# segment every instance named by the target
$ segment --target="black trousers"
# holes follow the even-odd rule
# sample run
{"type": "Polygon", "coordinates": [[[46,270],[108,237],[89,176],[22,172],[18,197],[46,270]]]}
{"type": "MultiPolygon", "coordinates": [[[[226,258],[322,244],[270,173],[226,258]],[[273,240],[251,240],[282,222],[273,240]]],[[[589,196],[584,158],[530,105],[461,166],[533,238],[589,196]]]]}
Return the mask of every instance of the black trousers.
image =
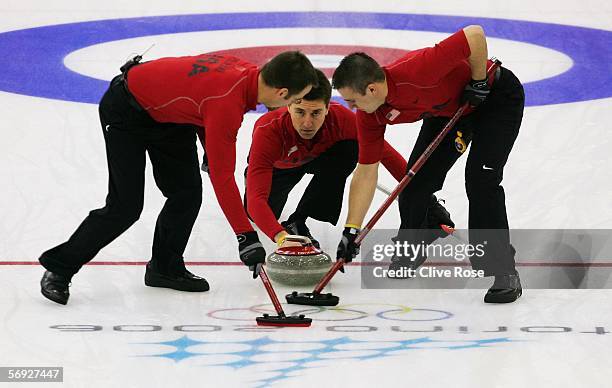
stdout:
{"type": "MultiPolygon", "coordinates": [[[[324,222],[336,224],[340,215],[346,180],[355,168],[358,156],[358,144],[356,140],[344,140],[336,143],[323,153],[313,160],[299,167],[287,169],[274,169],[271,188],[268,203],[276,218],[280,217],[290,192],[306,174],[314,174],[312,179],[305,190],[294,212],[288,220],[312,218],[324,222]]],[[[245,197],[245,208],[247,208],[246,195],[245,197]]]]}
{"type": "Polygon", "coordinates": [[[201,204],[202,190],[196,147],[196,132],[194,126],[155,122],[146,112],[136,107],[127,92],[120,77],[116,77],[104,95],[99,106],[100,119],[105,142],[109,174],[108,193],[105,206],[90,213],[67,241],[43,253],[39,260],[46,269],[67,276],[72,276],[86,263],[93,259],[98,252],[120,235],[139,219],[143,207],[145,167],[145,153],[149,154],[156,184],[167,199],[158,217],[154,234],[151,262],[152,267],[161,273],[174,274],[184,270],[183,253],[201,204]]]}
{"type": "MultiPolygon", "coordinates": [[[[455,142],[459,131],[467,144],[471,141],[465,172],[465,183],[469,204],[469,215],[470,243],[475,245],[487,241],[484,256],[479,258],[471,257],[472,268],[484,270],[486,276],[511,273],[515,270],[514,251],[510,245],[504,191],[501,185],[504,167],[519,131],[523,115],[524,101],[524,92],[521,83],[510,70],[502,68],[500,76],[493,86],[488,98],[472,113],[460,119],[455,127],[446,137],[399,197],[399,205],[401,220],[401,229],[417,229],[422,225],[432,193],[441,189],[447,173],[462,153],[458,151],[455,142]]],[[[447,122],[450,118],[435,117],[424,120],[418,137],[408,162],[409,169],[447,122]]]]}

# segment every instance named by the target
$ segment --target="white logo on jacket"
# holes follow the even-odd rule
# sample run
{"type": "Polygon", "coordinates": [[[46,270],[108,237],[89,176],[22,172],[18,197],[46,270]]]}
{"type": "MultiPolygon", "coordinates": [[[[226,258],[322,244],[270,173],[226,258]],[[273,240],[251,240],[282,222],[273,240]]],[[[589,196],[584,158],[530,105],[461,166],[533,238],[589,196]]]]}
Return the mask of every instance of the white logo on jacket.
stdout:
{"type": "Polygon", "coordinates": [[[287,156],[288,157],[294,152],[298,150],[298,149],[297,145],[294,145],[294,146],[290,148],[288,153],[287,156]]]}

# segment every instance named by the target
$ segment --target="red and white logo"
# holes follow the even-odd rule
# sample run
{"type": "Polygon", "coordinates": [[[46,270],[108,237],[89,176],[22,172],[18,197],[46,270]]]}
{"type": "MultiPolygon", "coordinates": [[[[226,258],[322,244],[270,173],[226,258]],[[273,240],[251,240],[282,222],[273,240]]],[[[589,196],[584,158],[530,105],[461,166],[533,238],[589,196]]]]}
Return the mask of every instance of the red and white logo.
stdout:
{"type": "Polygon", "coordinates": [[[388,121],[393,121],[399,116],[401,112],[395,109],[393,109],[387,113],[386,116],[385,116],[388,121]]]}

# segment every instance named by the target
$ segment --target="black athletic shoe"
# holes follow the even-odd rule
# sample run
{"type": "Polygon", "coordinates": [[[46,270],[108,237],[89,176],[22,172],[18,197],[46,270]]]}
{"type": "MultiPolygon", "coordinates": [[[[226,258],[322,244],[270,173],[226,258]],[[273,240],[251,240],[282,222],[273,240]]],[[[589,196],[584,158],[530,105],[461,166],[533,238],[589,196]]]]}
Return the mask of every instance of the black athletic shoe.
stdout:
{"type": "Polygon", "coordinates": [[[293,221],[285,221],[281,223],[281,224],[289,234],[298,235],[308,237],[316,248],[320,248],[320,243],[312,236],[308,227],[306,226],[305,221],[301,220],[295,220],[293,221]]]}
{"type": "Polygon", "coordinates": [[[145,285],[152,287],[168,288],[181,291],[196,292],[204,292],[209,290],[209,284],[204,278],[197,276],[185,269],[183,274],[177,275],[167,275],[156,272],[148,264],[146,268],[145,277],[145,285]]]}
{"type": "Polygon", "coordinates": [[[69,289],[71,278],[66,277],[50,271],[45,271],[40,282],[42,295],[48,299],[59,304],[66,305],[69,298],[69,289]]]}
{"type": "Polygon", "coordinates": [[[513,273],[515,274],[497,275],[496,274],[494,283],[485,295],[484,300],[485,303],[510,303],[516,301],[522,294],[522,288],[518,272],[513,273]]]}
{"type": "Polygon", "coordinates": [[[409,278],[416,277],[416,272],[419,267],[427,260],[426,256],[421,255],[414,260],[414,261],[404,257],[400,258],[395,256],[391,258],[391,263],[388,268],[389,271],[393,271],[393,277],[389,272],[387,277],[391,279],[405,279],[409,278]]]}

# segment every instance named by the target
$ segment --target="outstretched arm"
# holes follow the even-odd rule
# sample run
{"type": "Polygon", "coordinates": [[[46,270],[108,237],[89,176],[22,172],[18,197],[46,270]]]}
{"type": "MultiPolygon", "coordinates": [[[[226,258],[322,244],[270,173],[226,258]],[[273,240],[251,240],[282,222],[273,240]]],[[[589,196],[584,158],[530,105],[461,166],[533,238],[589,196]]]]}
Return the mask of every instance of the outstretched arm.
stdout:
{"type": "Polygon", "coordinates": [[[478,25],[470,25],[463,29],[465,35],[470,49],[470,56],[467,58],[470,65],[472,74],[471,75],[472,79],[477,80],[482,80],[486,78],[486,69],[488,54],[486,38],[483,28],[478,25]]]}
{"type": "MultiPolygon", "coordinates": [[[[354,243],[359,233],[366,214],[371,204],[376,189],[378,173],[378,168],[379,162],[370,164],[358,164],[352,178],[349,196],[349,211],[342,237],[337,249],[336,259],[346,262],[351,262],[359,251],[359,246],[354,243]]],[[[339,269],[344,272],[343,268],[339,269]]]]}
{"type": "Polygon", "coordinates": [[[378,178],[378,168],[379,162],[371,164],[358,164],[353,176],[350,187],[349,200],[349,209],[346,224],[360,229],[373,199],[378,178]]]}
{"type": "Polygon", "coordinates": [[[218,104],[205,113],[205,151],[208,156],[210,179],[219,205],[235,234],[254,231],[248,218],[236,183],[234,174],[236,162],[236,137],[242,121],[242,112],[231,104],[218,104]]]}

